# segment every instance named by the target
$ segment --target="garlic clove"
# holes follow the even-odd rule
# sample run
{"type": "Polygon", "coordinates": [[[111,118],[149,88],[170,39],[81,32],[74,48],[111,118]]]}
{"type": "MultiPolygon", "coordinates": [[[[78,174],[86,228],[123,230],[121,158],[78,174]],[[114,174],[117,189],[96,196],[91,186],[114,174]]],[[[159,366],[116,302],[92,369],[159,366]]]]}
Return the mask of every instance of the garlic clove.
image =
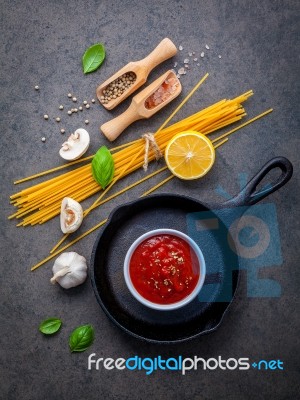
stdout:
{"type": "Polygon", "coordinates": [[[76,201],[69,197],[65,197],[62,201],[61,205],[60,222],[61,229],[63,233],[71,233],[76,231],[80,226],[83,220],[83,210],[81,205],[76,201]]]}
{"type": "Polygon", "coordinates": [[[82,128],[78,128],[68,139],[68,141],[63,143],[62,147],[59,152],[60,156],[64,159],[69,161],[78,159],[86,152],[89,146],[90,142],[90,137],[88,132],[82,128]]]}
{"type": "Polygon", "coordinates": [[[86,259],[82,256],[74,252],[64,252],[56,259],[52,269],[54,275],[50,281],[52,284],[59,283],[63,288],[68,289],[77,286],[81,284],[86,280],[87,276],[87,266],[86,259]]]}

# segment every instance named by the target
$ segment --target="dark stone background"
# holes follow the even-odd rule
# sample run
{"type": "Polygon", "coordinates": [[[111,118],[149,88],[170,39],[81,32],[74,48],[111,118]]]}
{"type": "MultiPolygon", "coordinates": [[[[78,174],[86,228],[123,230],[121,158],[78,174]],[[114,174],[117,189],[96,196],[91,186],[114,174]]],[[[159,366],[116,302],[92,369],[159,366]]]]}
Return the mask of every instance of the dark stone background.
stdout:
{"type": "MultiPolygon", "coordinates": [[[[141,2],[136,0],[44,1],[31,0],[5,2],[1,0],[1,233],[0,394],[0,399],[147,399],[296,399],[299,392],[299,205],[299,62],[299,2],[292,0],[157,1],[141,2]],[[255,94],[245,105],[249,118],[271,107],[275,108],[272,114],[235,134],[225,146],[218,150],[215,166],[203,180],[189,182],[173,180],[159,191],[184,194],[207,201],[222,201],[215,190],[219,184],[231,195],[239,190],[238,177],[239,173],[255,174],[263,164],[274,156],[283,155],[291,160],[295,168],[294,176],[287,185],[264,201],[276,204],[284,264],[262,269],[259,277],[275,279],[281,285],[282,293],[279,298],[247,298],[246,274],[243,270],[237,297],[218,332],[185,343],[167,346],[146,344],[128,336],[110,322],[97,304],[89,280],[82,286],[67,292],[50,284],[52,261],[31,274],[30,267],[45,256],[61,235],[57,218],[42,226],[19,228],[6,217],[14,211],[9,204],[9,195],[29,185],[14,187],[13,180],[62,164],[58,151],[63,139],[58,128],[65,127],[68,133],[82,125],[85,118],[90,120],[91,145],[88,154],[92,154],[103,144],[109,145],[98,129],[99,125],[120,113],[131,103],[129,99],[110,113],[97,103],[83,113],[70,117],[65,113],[69,102],[66,93],[71,92],[81,100],[94,98],[96,87],[129,61],[142,59],[165,37],[170,37],[177,46],[183,45],[184,51],[154,70],[148,80],[152,81],[177,61],[181,64],[189,51],[194,51],[201,65],[192,67],[182,79],[183,97],[207,71],[210,77],[175,118],[182,118],[225,97],[231,98],[253,88],[255,94]],[[98,357],[162,356],[247,357],[251,360],[282,359],[285,371],[192,371],[183,376],[178,372],[158,371],[147,377],[143,371],[87,371],[87,356],[94,351],[98,357]],[[96,330],[95,342],[89,350],[80,354],[71,354],[68,348],[68,336],[75,327],[90,322],[96,330]],[[84,76],[81,67],[81,57],[86,48],[100,40],[107,48],[107,59],[97,72],[84,76]],[[43,337],[38,331],[39,322],[48,316],[59,316],[63,321],[63,329],[53,337],[43,337]],[[52,119],[59,114],[58,104],[66,105],[60,125],[52,119]],[[43,113],[51,115],[49,121],[44,121],[43,113]],[[33,89],[37,84],[41,87],[38,92],[33,89]],[[199,58],[204,49],[205,58],[199,58]]],[[[142,133],[156,129],[181,100],[177,100],[150,120],[135,123],[116,141],[117,145],[136,138],[142,133]]],[[[87,221],[85,228],[104,218],[114,206],[135,198],[162,178],[157,177],[94,212],[87,221]]],[[[96,232],[72,248],[89,259],[96,232]]],[[[125,179],[122,186],[144,175],[140,171],[125,179]]]]}

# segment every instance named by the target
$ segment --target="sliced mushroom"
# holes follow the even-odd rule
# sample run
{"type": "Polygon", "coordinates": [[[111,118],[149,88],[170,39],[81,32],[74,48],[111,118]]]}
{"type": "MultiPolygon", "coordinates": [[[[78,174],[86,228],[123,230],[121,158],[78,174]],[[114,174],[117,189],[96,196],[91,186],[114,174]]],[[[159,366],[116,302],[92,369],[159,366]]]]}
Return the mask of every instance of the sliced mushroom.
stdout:
{"type": "Polygon", "coordinates": [[[90,137],[88,132],[84,128],[79,128],[72,134],[70,136],[67,141],[63,143],[59,153],[62,158],[69,161],[78,159],[86,152],[89,146],[90,142],[90,137]]]}
{"type": "Polygon", "coordinates": [[[83,210],[81,205],[76,201],[69,197],[65,197],[62,201],[60,219],[61,229],[63,233],[71,233],[77,230],[80,226],[83,220],[83,210]]]}

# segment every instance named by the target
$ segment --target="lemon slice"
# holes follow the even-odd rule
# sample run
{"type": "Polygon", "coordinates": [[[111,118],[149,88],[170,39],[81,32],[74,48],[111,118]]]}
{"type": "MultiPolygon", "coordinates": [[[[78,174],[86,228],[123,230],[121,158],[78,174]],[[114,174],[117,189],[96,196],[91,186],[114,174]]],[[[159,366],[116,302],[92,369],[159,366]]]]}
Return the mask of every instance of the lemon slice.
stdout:
{"type": "Polygon", "coordinates": [[[165,151],[165,159],[168,167],[173,174],[181,179],[190,180],[196,179],[202,177],[210,170],[214,163],[215,159],[215,150],[210,140],[203,134],[193,131],[188,131],[177,134],[173,137],[168,144],[165,151]]]}

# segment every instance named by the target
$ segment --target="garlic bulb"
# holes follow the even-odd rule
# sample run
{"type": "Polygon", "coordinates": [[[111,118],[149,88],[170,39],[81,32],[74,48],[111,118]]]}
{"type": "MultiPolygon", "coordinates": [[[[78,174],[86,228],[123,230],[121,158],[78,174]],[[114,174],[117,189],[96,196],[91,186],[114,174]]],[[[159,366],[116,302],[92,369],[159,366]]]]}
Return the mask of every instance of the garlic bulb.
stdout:
{"type": "Polygon", "coordinates": [[[61,208],[60,221],[61,229],[63,233],[71,233],[77,230],[80,226],[83,220],[83,210],[81,205],[76,201],[69,197],[65,197],[62,201],[61,208]]]}
{"type": "Polygon", "coordinates": [[[56,259],[52,269],[54,275],[50,281],[54,285],[57,281],[63,288],[68,289],[77,286],[81,284],[86,280],[87,274],[87,266],[86,259],[82,256],[74,252],[64,252],[56,259]]]}
{"type": "Polygon", "coordinates": [[[68,161],[77,159],[81,157],[87,150],[89,146],[90,142],[90,137],[88,132],[82,128],[78,128],[75,132],[71,134],[67,141],[63,143],[59,153],[62,158],[68,161]]]}

